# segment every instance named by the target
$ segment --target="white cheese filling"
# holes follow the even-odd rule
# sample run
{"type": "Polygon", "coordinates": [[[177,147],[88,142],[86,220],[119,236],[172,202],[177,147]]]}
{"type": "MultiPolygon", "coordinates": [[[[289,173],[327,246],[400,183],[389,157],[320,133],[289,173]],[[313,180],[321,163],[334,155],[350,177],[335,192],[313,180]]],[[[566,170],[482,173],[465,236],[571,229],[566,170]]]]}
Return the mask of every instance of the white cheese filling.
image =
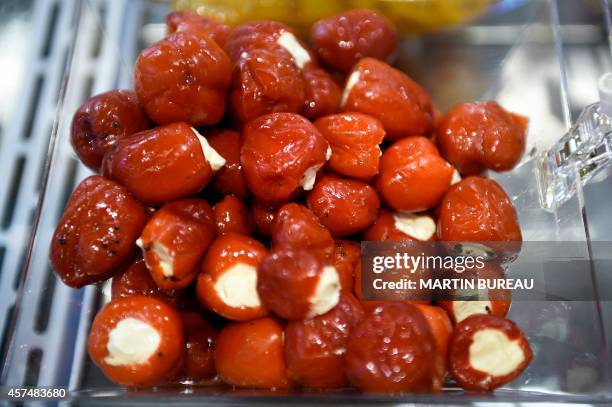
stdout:
{"type": "Polygon", "coordinates": [[[358,82],[360,78],[360,73],[359,69],[355,69],[350,75],[347,79],[345,87],[342,94],[341,98],[340,107],[344,107],[347,101],[349,96],[352,89],[358,82]]]}
{"type": "Polygon", "coordinates": [[[332,150],[330,146],[328,144],[327,150],[326,148],[325,160],[328,162],[332,155],[332,150]]]}
{"type": "Polygon", "coordinates": [[[393,215],[395,228],[404,233],[418,240],[425,241],[429,240],[436,232],[436,225],[432,217],[428,215],[395,213],[393,215]]]}
{"type": "Polygon", "coordinates": [[[324,164],[315,165],[309,168],[305,171],[299,184],[303,189],[304,191],[308,191],[313,189],[316,180],[316,176],[318,172],[324,164]]]}
{"type": "Polygon", "coordinates": [[[469,350],[469,358],[471,366],[476,369],[492,376],[504,376],[515,371],[524,360],[524,353],[518,341],[509,339],[506,334],[496,329],[483,329],[474,334],[469,350]]]}
{"type": "Polygon", "coordinates": [[[152,269],[152,265],[147,261],[148,256],[152,253],[155,257],[159,265],[162,270],[162,274],[166,277],[170,277],[174,274],[173,269],[174,257],[170,253],[168,249],[162,244],[155,241],[152,242],[148,250],[145,250],[143,246],[143,242],[140,237],[135,243],[143,250],[143,255],[147,268],[152,269]]]}
{"type": "Polygon", "coordinates": [[[451,185],[453,185],[461,181],[462,179],[462,178],[459,173],[455,168],[452,175],[450,186],[451,185]]]}
{"type": "Polygon", "coordinates": [[[457,323],[462,321],[472,315],[479,314],[489,314],[492,309],[492,305],[490,301],[453,301],[453,310],[455,319],[457,323]]]}
{"type": "Polygon", "coordinates": [[[257,290],[257,270],[255,266],[243,263],[238,263],[225,270],[223,274],[215,281],[214,288],[221,300],[228,306],[238,308],[253,308],[261,306],[261,302],[257,290]]]}
{"type": "Polygon", "coordinates": [[[306,49],[302,46],[293,34],[287,31],[284,31],[277,40],[276,42],[282,47],[290,53],[295,63],[298,68],[303,69],[305,65],[311,61],[310,55],[306,49]]]}
{"type": "MultiPolygon", "coordinates": [[[[321,163],[308,168],[304,173],[300,181],[299,186],[301,186],[304,191],[308,191],[313,189],[315,183],[317,174],[322,167],[326,163],[321,163]]],[[[325,161],[327,161],[331,158],[332,150],[328,144],[325,155],[325,161]]]]}
{"type": "Polygon", "coordinates": [[[315,291],[309,300],[310,304],[310,310],[306,317],[309,318],[324,314],[336,306],[339,300],[340,294],[340,283],[338,274],[334,266],[325,266],[317,284],[315,291]]]}
{"type": "Polygon", "coordinates": [[[115,327],[109,332],[107,347],[108,355],[105,359],[106,363],[113,366],[134,365],[142,364],[148,361],[152,355],[156,352],[160,344],[161,340],[159,332],[150,325],[138,319],[129,317],[119,321],[115,327]]]}
{"type": "Polygon", "coordinates": [[[213,172],[217,171],[225,165],[226,161],[218,152],[211,147],[206,138],[201,135],[196,129],[192,128],[192,130],[198,138],[201,145],[205,160],[209,163],[213,172]]]}

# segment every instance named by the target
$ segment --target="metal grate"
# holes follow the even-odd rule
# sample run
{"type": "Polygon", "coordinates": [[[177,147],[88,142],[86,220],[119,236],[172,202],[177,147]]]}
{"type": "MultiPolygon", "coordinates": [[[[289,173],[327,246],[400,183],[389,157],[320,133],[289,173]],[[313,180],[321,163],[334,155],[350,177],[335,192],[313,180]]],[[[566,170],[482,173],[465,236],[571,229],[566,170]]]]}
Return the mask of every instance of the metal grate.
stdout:
{"type": "Polygon", "coordinates": [[[0,151],[0,251],[2,260],[0,264],[0,342],[3,358],[7,351],[9,326],[15,307],[16,293],[33,215],[41,185],[40,178],[44,165],[51,126],[57,102],[63,69],[56,55],[66,53],[72,33],[72,26],[68,17],[76,4],[72,1],[49,1],[38,1],[33,8],[32,23],[33,30],[32,41],[25,80],[21,93],[14,103],[15,114],[3,132],[2,147],[0,151]]]}
{"type": "Polygon", "coordinates": [[[74,359],[83,354],[83,341],[74,331],[89,318],[89,306],[95,301],[96,287],[75,291],[63,285],[51,271],[47,261],[47,243],[65,204],[77,181],[89,173],[76,159],[67,141],[71,114],[88,96],[108,89],[129,86],[131,71],[123,61],[134,59],[120,54],[117,44],[121,39],[123,52],[135,53],[139,42],[136,23],[143,8],[142,2],[126,0],[37,0],[34,5],[32,18],[34,29],[25,85],[16,103],[14,116],[9,127],[3,129],[0,165],[0,345],[3,368],[2,383],[9,385],[68,386],[80,380],[70,374],[74,359]],[[56,179],[47,187],[58,189],[46,192],[32,252],[26,253],[39,194],[44,185],[46,158],[50,150],[55,150],[54,172],[56,179]],[[30,262],[27,275],[20,275],[28,255],[30,262]],[[70,87],[66,84],[68,63],[70,67],[70,87]],[[79,52],[71,54],[76,38],[79,52]],[[52,123],[59,109],[60,115],[59,123],[52,123]],[[63,92],[67,89],[78,89],[78,92],[63,92]],[[22,299],[17,298],[20,283],[22,299]],[[52,131],[57,132],[57,137],[51,137],[52,131]],[[20,352],[11,352],[18,347],[20,352]]]}

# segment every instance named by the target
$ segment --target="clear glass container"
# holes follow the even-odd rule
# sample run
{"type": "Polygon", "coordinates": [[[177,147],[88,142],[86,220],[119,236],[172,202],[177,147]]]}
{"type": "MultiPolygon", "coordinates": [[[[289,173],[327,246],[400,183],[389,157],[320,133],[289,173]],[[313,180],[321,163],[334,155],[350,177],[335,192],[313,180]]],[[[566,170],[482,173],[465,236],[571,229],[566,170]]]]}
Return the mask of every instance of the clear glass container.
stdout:
{"type": "MultiPolygon", "coordinates": [[[[350,403],[357,402],[421,403],[512,402],[568,401],[582,403],[611,402],[610,359],[606,348],[605,333],[599,301],[518,301],[513,304],[509,316],[523,329],[534,349],[534,361],[520,377],[492,394],[482,395],[469,394],[449,385],[441,395],[376,396],[347,391],[291,393],[228,389],[223,387],[167,388],[129,392],[107,381],[89,359],[85,350],[89,325],[106,296],[105,287],[92,286],[77,290],[65,286],[49,271],[48,252],[50,238],[73,186],[90,173],[77,162],[69,142],[70,121],[75,110],[89,95],[114,88],[131,86],[132,66],[140,49],[164,35],[164,16],[170,7],[170,2],[147,0],[83,0],[76,8],[74,35],[63,39],[70,44],[63,85],[50,143],[39,208],[34,216],[34,230],[20,284],[19,297],[11,328],[10,347],[3,363],[2,386],[48,386],[69,388],[69,398],[78,402],[114,403],[128,400],[129,404],[154,402],[221,403],[258,401],[286,403],[298,401],[350,403]]],[[[428,91],[441,112],[462,101],[495,99],[506,108],[529,118],[528,148],[525,158],[511,173],[490,174],[500,182],[515,203],[525,241],[574,241],[589,256],[590,245],[585,224],[582,188],[579,183],[574,186],[576,192],[562,205],[551,210],[542,209],[538,179],[540,174],[534,158],[545,152],[568,131],[573,117],[572,78],[568,77],[567,48],[587,27],[583,24],[562,25],[564,18],[576,18],[574,13],[565,14],[566,6],[581,11],[597,33],[589,31],[582,37],[605,49],[604,58],[611,57],[607,41],[608,2],[534,0],[496,2],[484,15],[468,24],[421,36],[403,37],[395,65],[408,73],[428,91]]],[[[583,86],[597,87],[598,71],[589,81],[582,76],[583,86]]],[[[587,282],[597,299],[595,279],[587,282]]]]}

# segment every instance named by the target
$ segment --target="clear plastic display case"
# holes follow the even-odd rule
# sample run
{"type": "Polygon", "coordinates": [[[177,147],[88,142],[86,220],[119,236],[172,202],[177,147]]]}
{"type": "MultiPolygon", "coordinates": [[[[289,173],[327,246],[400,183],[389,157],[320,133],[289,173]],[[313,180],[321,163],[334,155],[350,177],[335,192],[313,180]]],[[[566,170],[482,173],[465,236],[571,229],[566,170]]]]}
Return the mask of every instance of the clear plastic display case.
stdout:
{"type": "MultiPolygon", "coordinates": [[[[67,288],[49,271],[48,243],[70,192],[89,172],[77,162],[68,140],[72,113],[88,96],[112,88],[131,87],[132,67],[139,50],[162,36],[170,2],[138,0],[113,1],[85,0],[75,5],[73,33],[60,39],[69,42],[59,103],[52,132],[38,210],[34,215],[34,230],[25,262],[9,334],[9,345],[2,372],[2,386],[48,386],[69,388],[69,399],[85,402],[127,402],[131,404],[151,402],[221,403],[258,401],[354,403],[358,401],[432,403],[570,401],[580,403],[611,402],[612,398],[609,351],[606,346],[604,321],[600,301],[516,301],[508,316],[524,330],[534,350],[534,361],[518,379],[489,395],[468,394],[449,385],[441,395],[368,396],[352,391],[292,393],[228,389],[224,387],[164,388],[131,392],[109,383],[87,357],[86,340],[91,321],[106,297],[105,287],[91,286],[78,290],[67,288]]],[[[574,196],[554,211],[542,209],[535,157],[548,149],[565,133],[583,106],[596,100],[597,81],[602,67],[609,68],[610,52],[608,44],[610,10],[606,1],[566,0],[496,1],[485,14],[470,23],[421,36],[403,38],[395,64],[424,86],[441,112],[464,100],[494,99],[510,110],[529,117],[528,148],[523,162],[511,172],[491,175],[499,181],[515,203],[525,241],[574,241],[589,257],[590,245],[581,184],[574,196]],[[580,65],[581,53],[593,52],[594,46],[604,62],[599,66],[580,65]]],[[[588,282],[597,299],[596,279],[588,282]]]]}

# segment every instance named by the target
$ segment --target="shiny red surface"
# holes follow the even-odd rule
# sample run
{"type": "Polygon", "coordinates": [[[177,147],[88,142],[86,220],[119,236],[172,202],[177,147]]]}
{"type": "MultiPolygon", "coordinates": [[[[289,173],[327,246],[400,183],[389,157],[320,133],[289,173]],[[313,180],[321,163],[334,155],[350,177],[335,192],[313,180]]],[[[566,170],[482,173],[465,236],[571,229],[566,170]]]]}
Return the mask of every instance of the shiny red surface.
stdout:
{"type": "Polygon", "coordinates": [[[324,261],[331,259],[334,251],[334,240],[329,232],[319,221],[310,209],[295,203],[290,203],[283,206],[277,211],[271,227],[271,233],[272,249],[277,250],[287,249],[296,250],[308,250],[319,257],[324,261]]]}
{"type": "Polygon", "coordinates": [[[162,301],[151,297],[139,296],[132,296],[115,300],[106,305],[97,315],[93,322],[88,339],[88,351],[91,358],[107,377],[115,383],[130,387],[148,386],[160,383],[170,378],[175,371],[178,364],[182,363],[182,359],[185,346],[184,329],[181,317],[177,311],[162,301]],[[128,365],[112,365],[107,363],[105,359],[110,355],[107,346],[110,333],[120,321],[127,318],[137,319],[152,326],[160,336],[160,343],[155,353],[145,363],[128,365]]]}
{"type": "Polygon", "coordinates": [[[381,122],[377,119],[369,115],[358,113],[341,113],[320,118],[314,124],[329,143],[333,153],[328,163],[328,170],[344,176],[366,181],[370,180],[379,173],[379,163],[382,154],[380,144],[385,136],[385,131],[381,122]]]}
{"type": "Polygon", "coordinates": [[[454,168],[440,156],[435,146],[429,139],[419,136],[405,138],[396,142],[386,150],[382,156],[380,164],[380,174],[376,184],[378,189],[387,205],[398,211],[407,212],[418,212],[428,210],[438,204],[450,185],[454,168]]]}
{"type": "Polygon", "coordinates": [[[130,258],[137,248],[134,243],[147,222],[148,216],[146,208],[132,197],[126,189],[114,182],[99,176],[90,176],[81,182],[72,194],[51,239],[50,251],[49,255],[52,267],[66,285],[76,288],[105,280],[120,270],[119,266],[130,258]]]}
{"type": "Polygon", "coordinates": [[[350,235],[362,231],[375,221],[380,205],[380,201],[374,188],[363,182],[350,179],[346,179],[331,175],[325,175],[317,180],[313,189],[307,196],[308,206],[319,219],[322,224],[329,230],[334,237],[340,237],[350,235]]]}
{"type": "Polygon", "coordinates": [[[381,61],[371,58],[363,58],[353,69],[359,71],[359,78],[357,82],[347,94],[346,103],[341,107],[343,111],[353,111],[368,114],[375,117],[381,121],[386,131],[386,139],[393,141],[409,135],[429,135],[433,130],[433,109],[429,97],[420,86],[404,73],[392,67],[381,61]]]}
{"type": "Polygon", "coordinates": [[[135,69],[134,86],[140,102],[151,119],[158,124],[168,124],[176,122],[187,122],[195,126],[211,125],[217,123],[224,115],[226,93],[231,81],[231,63],[227,55],[214,41],[187,31],[173,33],[141,52],[136,62],[135,69]]]}
{"type": "Polygon", "coordinates": [[[314,166],[322,166],[325,162],[325,156],[328,144],[313,124],[303,117],[293,113],[274,113],[262,116],[250,122],[244,127],[241,160],[246,181],[249,188],[258,199],[265,202],[284,202],[295,196],[301,190],[300,182],[306,170],[314,166]]]}
{"type": "MultiPolygon", "coordinates": [[[[513,322],[499,317],[488,315],[473,315],[457,325],[452,335],[449,346],[449,366],[450,372],[459,385],[467,390],[480,391],[490,391],[516,378],[527,366],[532,358],[532,351],[524,335],[513,322]],[[494,376],[473,367],[470,362],[469,351],[474,336],[479,330],[492,329],[500,331],[510,340],[517,341],[524,354],[524,360],[513,372],[502,376],[494,376]]],[[[490,348],[490,352],[501,352],[502,349],[490,348]]]]}
{"type": "Polygon", "coordinates": [[[140,106],[135,93],[129,90],[112,90],[94,96],[88,99],[74,114],[71,127],[71,143],[80,160],[89,168],[95,172],[99,172],[103,156],[112,149],[117,140],[135,133],[148,129],[151,124],[149,119],[140,106]]]}
{"type": "Polygon", "coordinates": [[[397,36],[392,23],[383,15],[374,11],[366,9],[357,9],[344,12],[330,18],[321,20],[313,25],[310,36],[313,47],[323,64],[344,73],[348,73],[354,65],[362,58],[369,57],[385,60],[394,52],[397,42],[397,36]]]}

